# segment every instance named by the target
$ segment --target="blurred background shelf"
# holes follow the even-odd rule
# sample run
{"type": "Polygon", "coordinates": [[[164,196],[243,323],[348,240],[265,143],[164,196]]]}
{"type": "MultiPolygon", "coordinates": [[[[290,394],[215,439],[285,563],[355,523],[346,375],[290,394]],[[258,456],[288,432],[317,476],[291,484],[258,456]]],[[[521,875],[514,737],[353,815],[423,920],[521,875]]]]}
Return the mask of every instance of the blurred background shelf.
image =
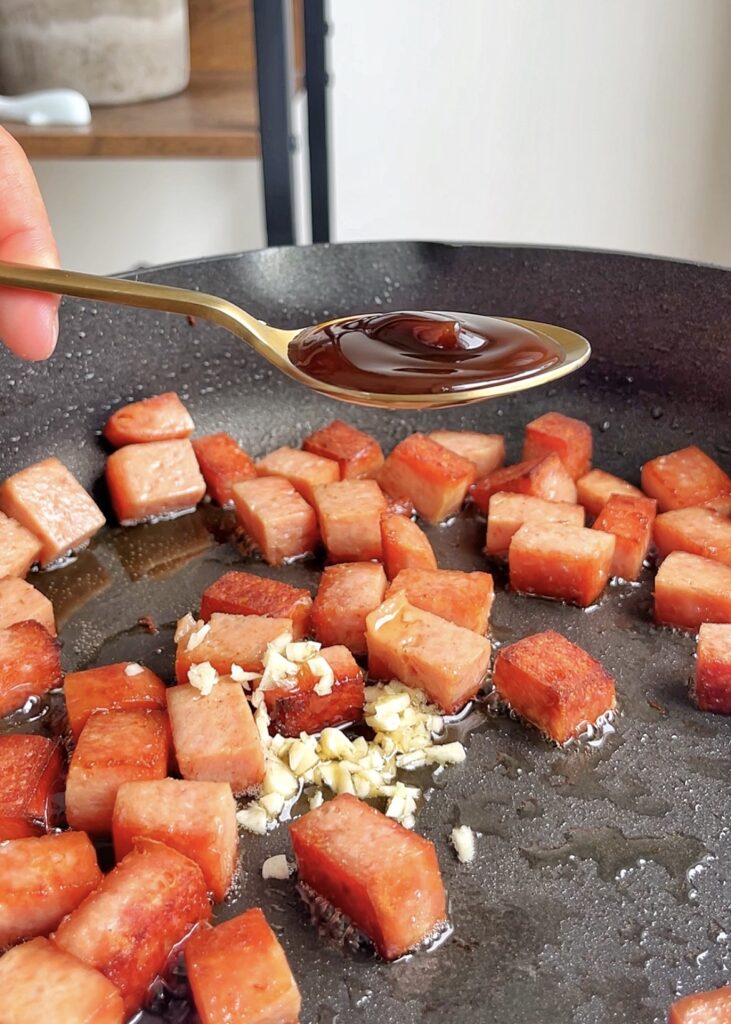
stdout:
{"type": "MultiPolygon", "coordinates": [[[[189,87],[182,93],[163,99],[118,106],[94,106],[92,125],[82,128],[5,125],[18,140],[30,158],[141,157],[184,157],[251,158],[261,155],[261,142],[254,0],[189,0],[191,75],[189,87]]],[[[304,83],[304,17],[302,0],[289,0],[291,33],[292,87],[301,89],[304,83]]],[[[263,0],[268,7],[277,8],[282,0],[263,0]]]]}
{"type": "Polygon", "coordinates": [[[121,106],[94,108],[92,124],[84,128],[7,126],[30,158],[141,157],[195,157],[250,158],[259,156],[261,151],[257,89],[255,71],[198,70],[192,72],[189,86],[183,93],[163,99],[121,106]]]}
{"type": "MultiPolygon", "coordinates": [[[[124,124],[105,122],[104,139],[84,138],[14,128],[31,156],[68,269],[111,273],[137,266],[252,249],[293,240],[327,239],[329,173],[333,239],[344,242],[383,238],[506,242],[624,250],[731,265],[731,4],[728,0],[616,0],[611,5],[562,0],[510,4],[499,0],[460,0],[458,18],[445,0],[298,0],[291,39],[307,52],[306,83],[302,53],[286,62],[274,16],[256,40],[254,9],[292,15],[292,0],[190,0],[192,95],[120,112],[124,124]],[[268,118],[258,114],[257,46],[266,54],[259,67],[278,70],[270,80],[268,118]],[[167,108],[186,109],[184,128],[165,114],[150,132],[148,117],[167,108]],[[291,78],[294,86],[289,121],[282,114],[282,92],[291,78]],[[121,154],[133,130],[135,153],[121,154]],[[294,193],[294,218],[289,217],[288,191],[294,193]],[[198,83],[209,82],[198,103],[198,83]],[[266,155],[267,123],[273,144],[266,155]],[[331,29],[324,35],[323,6],[331,29]]],[[[35,7],[38,0],[0,0],[19,9],[35,7]]],[[[114,115],[97,107],[98,123],[114,115]]]]}
{"type": "Polygon", "coordinates": [[[118,162],[146,160],[154,175],[153,161],[261,161],[266,238],[270,245],[294,243],[297,236],[293,154],[300,143],[293,129],[293,111],[306,103],[308,178],[311,197],[307,213],[313,241],[329,240],[329,204],[327,153],[325,36],[327,30],[323,0],[204,0],[189,0],[190,52],[190,83],[183,92],[161,99],[115,106],[94,105],[91,125],[83,127],[4,125],[18,140],[31,160],[66,162],[73,178],[75,161],[93,159],[118,162]]]}

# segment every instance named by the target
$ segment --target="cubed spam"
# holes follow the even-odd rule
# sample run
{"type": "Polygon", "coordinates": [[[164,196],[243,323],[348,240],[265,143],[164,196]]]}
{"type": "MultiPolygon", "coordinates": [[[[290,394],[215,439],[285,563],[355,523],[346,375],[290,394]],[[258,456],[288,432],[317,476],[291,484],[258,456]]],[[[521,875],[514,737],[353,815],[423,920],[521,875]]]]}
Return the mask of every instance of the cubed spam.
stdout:
{"type": "Polygon", "coordinates": [[[584,724],[592,724],[615,705],[614,681],[601,665],[585,651],[553,630],[527,637],[500,650],[496,657],[493,675],[495,689],[511,708],[557,743],[564,743],[578,732],[584,724]]]}
{"type": "Polygon", "coordinates": [[[423,690],[431,701],[449,714],[459,711],[478,692],[489,666],[491,644],[485,637],[409,604],[404,591],[397,591],[366,617],[369,674],[376,679],[398,679],[407,685],[423,690]]]}
{"type": "Polygon", "coordinates": [[[373,941],[379,954],[385,959],[395,959],[436,934],[447,920],[446,898],[434,845],[353,796],[342,794],[298,819],[289,826],[301,881],[347,915],[362,932],[373,941]]]}

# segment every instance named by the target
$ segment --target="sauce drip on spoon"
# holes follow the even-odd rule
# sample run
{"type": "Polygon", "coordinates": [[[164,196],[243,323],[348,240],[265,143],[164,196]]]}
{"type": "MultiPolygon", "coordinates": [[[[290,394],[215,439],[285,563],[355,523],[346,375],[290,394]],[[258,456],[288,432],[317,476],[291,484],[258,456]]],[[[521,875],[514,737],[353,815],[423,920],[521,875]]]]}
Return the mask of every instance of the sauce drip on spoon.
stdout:
{"type": "Polygon", "coordinates": [[[406,311],[363,315],[304,330],[289,344],[288,357],[296,367],[317,380],[353,390],[384,394],[419,394],[452,392],[532,376],[561,362],[563,354],[559,345],[546,336],[519,325],[496,318],[466,313],[406,311]]]}

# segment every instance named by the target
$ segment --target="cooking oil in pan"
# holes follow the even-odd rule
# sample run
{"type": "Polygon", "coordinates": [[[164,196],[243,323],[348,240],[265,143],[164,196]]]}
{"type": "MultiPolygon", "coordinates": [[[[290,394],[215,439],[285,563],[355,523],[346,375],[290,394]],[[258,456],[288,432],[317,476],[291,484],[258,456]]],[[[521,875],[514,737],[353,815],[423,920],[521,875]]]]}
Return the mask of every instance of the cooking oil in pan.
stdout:
{"type": "MultiPolygon", "coordinates": [[[[480,789],[470,797],[450,797],[452,773],[422,769],[405,777],[424,790],[419,814],[437,804],[445,843],[451,825],[449,808],[504,848],[504,854],[536,871],[550,872],[583,862],[595,863],[599,881],[621,888],[630,876],[652,862],[667,872],[674,899],[692,902],[710,854],[706,843],[681,831],[655,835],[606,822],[604,807],[656,820],[659,834],[673,798],[622,762],[614,771],[614,759],[621,755],[627,729],[638,721],[649,723],[647,732],[673,721],[675,695],[687,700],[683,683],[667,693],[652,690],[642,683],[642,664],[652,664],[660,650],[687,660],[693,644],[687,636],[654,629],[648,622],[649,573],[639,587],[613,586],[591,613],[539,599],[519,598],[505,590],[505,572],[481,559],[484,523],[471,513],[448,526],[427,528],[441,564],[450,568],[494,570],[497,594],[491,631],[494,648],[541,629],[556,628],[613,668],[619,634],[622,648],[632,654],[636,678],[615,669],[622,713],[605,719],[564,749],[548,743],[536,730],[506,715],[492,697],[475,701],[465,713],[446,723],[445,740],[458,740],[468,747],[467,765],[457,775],[462,778],[474,768],[480,789]],[[548,821],[557,796],[565,800],[566,820],[571,822],[574,807],[602,806],[599,822],[566,829],[562,840],[522,843],[520,851],[515,836],[548,821]]],[[[234,514],[205,505],[188,517],[124,530],[106,529],[76,560],[57,571],[34,574],[32,582],[52,598],[62,630],[66,671],[118,660],[139,660],[169,680],[173,669],[175,619],[197,606],[202,590],[225,571],[236,567],[316,590],[320,563],[313,560],[275,569],[263,565],[237,531],[234,514]]],[[[64,728],[62,694],[52,694],[2,722],[0,729],[60,734],[64,728]]],[[[194,1020],[181,974],[153,1001],[152,1014],[175,1024],[194,1020]]],[[[276,928],[289,934],[303,916],[291,885],[285,897],[267,888],[262,905],[273,914],[276,928]]],[[[728,757],[713,757],[700,748],[684,754],[690,773],[717,783],[727,781],[728,757]]],[[[354,966],[374,963],[359,938],[331,913],[325,915],[354,966]]],[[[251,878],[242,875],[220,912],[226,917],[252,904],[251,878]]],[[[713,726],[688,716],[700,740],[713,734],[713,726]]],[[[322,1003],[319,1017],[335,1021],[337,1015],[322,1003]]],[[[258,837],[246,836],[250,848],[257,849],[258,837]]],[[[302,800],[292,809],[295,814],[307,808],[302,800]]],[[[479,867],[461,872],[465,880],[479,867]]],[[[441,858],[454,857],[445,846],[441,858]]]]}
{"type": "Polygon", "coordinates": [[[533,867],[574,864],[578,861],[591,860],[595,863],[598,876],[605,881],[620,879],[623,872],[638,866],[642,867],[648,861],[653,861],[664,867],[673,883],[673,892],[680,898],[688,899],[693,879],[691,872],[708,852],[703,844],[696,838],[682,835],[629,837],[613,825],[571,830],[567,833],[565,842],[553,848],[529,847],[519,850],[533,867]]]}

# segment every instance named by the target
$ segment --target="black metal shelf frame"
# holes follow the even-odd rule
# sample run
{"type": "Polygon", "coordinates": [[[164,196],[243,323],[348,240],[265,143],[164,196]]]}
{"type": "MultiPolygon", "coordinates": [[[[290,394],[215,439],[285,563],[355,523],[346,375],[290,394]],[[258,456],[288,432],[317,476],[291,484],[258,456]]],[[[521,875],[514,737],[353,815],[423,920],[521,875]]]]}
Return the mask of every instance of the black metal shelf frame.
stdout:
{"type": "MultiPolygon", "coordinates": [[[[295,244],[293,154],[295,143],[292,133],[292,105],[294,93],[292,46],[291,4],[288,0],[253,0],[257,66],[257,81],[267,238],[268,246],[295,244]]],[[[313,242],[327,242],[330,236],[329,168],[327,100],[328,79],[326,38],[328,29],[324,0],[303,0],[305,64],[305,86],[307,95],[310,201],[313,242]]]]}

